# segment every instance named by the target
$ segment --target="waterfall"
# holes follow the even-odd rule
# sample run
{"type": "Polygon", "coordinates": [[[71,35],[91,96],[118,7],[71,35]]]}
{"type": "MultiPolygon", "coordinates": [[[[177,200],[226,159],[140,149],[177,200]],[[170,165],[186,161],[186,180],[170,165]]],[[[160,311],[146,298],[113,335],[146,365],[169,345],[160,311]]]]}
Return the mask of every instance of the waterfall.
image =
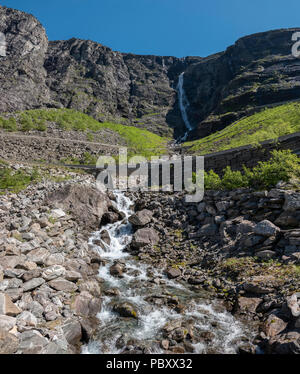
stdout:
{"type": "Polygon", "coordinates": [[[188,100],[183,85],[184,87],[184,72],[182,72],[179,77],[177,88],[178,90],[178,95],[179,105],[182,117],[183,120],[187,129],[187,131],[184,136],[179,140],[181,141],[185,141],[190,131],[194,129],[190,122],[188,118],[187,109],[190,105],[188,100]]]}

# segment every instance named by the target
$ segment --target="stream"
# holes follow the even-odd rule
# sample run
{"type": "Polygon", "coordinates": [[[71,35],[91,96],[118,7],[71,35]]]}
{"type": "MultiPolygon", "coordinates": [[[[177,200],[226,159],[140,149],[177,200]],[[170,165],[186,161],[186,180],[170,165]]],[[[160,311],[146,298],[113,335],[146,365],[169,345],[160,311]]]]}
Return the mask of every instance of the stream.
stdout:
{"type": "MultiPolygon", "coordinates": [[[[103,296],[101,312],[97,316],[99,320],[101,333],[91,342],[83,347],[82,353],[89,354],[118,354],[126,350],[135,350],[137,346],[145,353],[164,353],[160,343],[164,338],[161,330],[168,323],[176,323],[180,319],[186,327],[192,326],[193,336],[189,345],[189,352],[198,353],[236,353],[238,345],[249,337],[249,330],[224,309],[218,301],[210,299],[206,291],[201,292],[192,290],[189,285],[168,279],[161,271],[137,260],[124,250],[131,241],[133,229],[127,218],[132,214],[132,201],[121,192],[114,192],[116,198],[115,207],[124,214],[124,219],[115,223],[106,225],[90,237],[90,244],[98,251],[105,263],[99,270],[99,277],[103,279],[103,294],[108,296],[103,296]],[[123,318],[113,310],[114,304],[128,302],[133,305],[138,314],[138,318],[123,318]],[[116,261],[126,265],[126,271],[120,278],[110,274],[110,268],[116,261]],[[184,311],[176,311],[175,307],[170,307],[175,299],[184,306],[184,311]],[[110,241],[109,245],[101,239],[101,235],[105,230],[109,233],[110,241]],[[171,301],[171,305],[165,305],[162,301],[166,298],[171,301]],[[118,289],[119,293],[112,294],[106,291],[118,289]],[[93,244],[97,240],[101,242],[101,247],[93,244]]],[[[179,345],[174,340],[172,345],[179,345]]]]}

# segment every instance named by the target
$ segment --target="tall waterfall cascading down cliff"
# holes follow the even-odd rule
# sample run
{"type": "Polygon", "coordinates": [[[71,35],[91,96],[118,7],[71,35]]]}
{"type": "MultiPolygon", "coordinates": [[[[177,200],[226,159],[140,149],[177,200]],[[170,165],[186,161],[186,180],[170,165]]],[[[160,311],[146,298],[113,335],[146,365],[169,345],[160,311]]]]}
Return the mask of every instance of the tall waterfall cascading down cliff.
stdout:
{"type": "Polygon", "coordinates": [[[190,122],[188,117],[187,110],[187,109],[190,105],[185,92],[184,87],[184,72],[182,72],[179,77],[177,88],[178,90],[178,98],[181,115],[187,130],[183,136],[183,137],[179,138],[178,142],[182,142],[186,140],[188,135],[193,129],[193,127],[190,122]]]}

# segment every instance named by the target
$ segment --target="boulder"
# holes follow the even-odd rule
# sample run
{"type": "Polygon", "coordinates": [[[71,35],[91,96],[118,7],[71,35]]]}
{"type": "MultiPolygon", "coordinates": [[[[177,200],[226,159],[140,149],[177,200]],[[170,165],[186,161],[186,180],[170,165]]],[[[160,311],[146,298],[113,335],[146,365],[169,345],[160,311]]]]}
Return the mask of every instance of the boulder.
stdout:
{"type": "Polygon", "coordinates": [[[8,316],[4,315],[0,315],[0,330],[9,331],[15,326],[17,321],[15,317],[8,316]]]}
{"type": "Polygon", "coordinates": [[[213,224],[207,224],[202,226],[198,232],[198,235],[201,236],[213,236],[217,234],[218,230],[218,226],[216,224],[212,223],[213,224]]]}
{"type": "Polygon", "coordinates": [[[267,337],[271,338],[277,335],[286,329],[288,323],[284,321],[275,314],[273,313],[269,315],[263,326],[263,330],[267,337]]]}
{"type": "Polygon", "coordinates": [[[122,317],[128,317],[137,319],[138,318],[138,314],[135,308],[132,304],[127,302],[122,302],[124,303],[116,304],[113,307],[113,311],[117,313],[122,317]]]}
{"type": "Polygon", "coordinates": [[[42,353],[43,349],[49,344],[48,340],[44,337],[36,330],[29,330],[20,334],[20,344],[18,348],[17,353],[24,354],[38,354],[42,353]]]}
{"type": "Polygon", "coordinates": [[[129,217],[129,222],[134,226],[144,226],[151,222],[153,213],[150,210],[144,209],[138,212],[129,217]]]}
{"type": "Polygon", "coordinates": [[[19,345],[19,340],[15,335],[11,334],[8,332],[1,329],[0,330],[0,354],[12,354],[16,353],[17,350],[19,345]]]}
{"type": "Polygon", "coordinates": [[[296,192],[292,192],[288,191],[285,194],[285,202],[283,208],[286,211],[292,212],[298,210],[300,210],[300,194],[296,192]]]}
{"type": "Polygon", "coordinates": [[[122,266],[122,265],[118,263],[114,263],[110,268],[110,274],[114,276],[121,277],[123,274],[124,266],[122,266]]]}
{"type": "Polygon", "coordinates": [[[135,234],[133,235],[133,239],[132,244],[134,248],[138,249],[143,247],[147,245],[156,245],[159,241],[159,237],[156,231],[152,228],[143,228],[138,230],[137,230],[135,234]]]}
{"type": "Polygon", "coordinates": [[[260,235],[262,236],[269,237],[276,236],[276,235],[280,230],[280,228],[279,228],[271,222],[267,220],[264,220],[255,225],[253,230],[256,235],[260,235]]]}
{"type": "Polygon", "coordinates": [[[101,300],[102,299],[93,297],[92,295],[85,291],[83,291],[76,297],[74,302],[72,305],[72,309],[78,316],[87,317],[95,316],[100,312],[101,308],[101,300]]]}
{"type": "Polygon", "coordinates": [[[42,278],[35,278],[28,281],[23,284],[23,290],[26,291],[24,292],[33,290],[38,287],[45,283],[45,280],[42,278]]]}
{"type": "Polygon", "coordinates": [[[262,300],[263,299],[258,298],[240,297],[238,299],[238,306],[240,311],[244,313],[255,313],[257,308],[261,304],[262,300]]]}
{"type": "Polygon", "coordinates": [[[47,281],[49,281],[55,279],[59,277],[64,277],[65,273],[66,275],[66,270],[63,266],[59,265],[52,265],[44,270],[42,274],[42,277],[47,281]]]}
{"type": "Polygon", "coordinates": [[[5,315],[14,317],[21,313],[21,310],[14,304],[8,294],[0,293],[0,315],[5,315]]]}
{"type": "Polygon", "coordinates": [[[296,318],[300,316],[300,298],[297,293],[296,293],[291,296],[287,297],[286,301],[283,306],[283,313],[289,318],[296,318]]]}
{"type": "Polygon", "coordinates": [[[108,198],[106,194],[100,191],[96,188],[90,185],[78,184],[70,184],[59,189],[48,195],[45,205],[54,204],[58,208],[73,215],[77,221],[84,229],[93,230],[98,228],[104,213],[108,212],[108,208],[111,206],[111,202],[108,198]]]}
{"type": "Polygon", "coordinates": [[[17,325],[20,326],[30,326],[34,327],[37,326],[37,319],[31,312],[27,311],[23,311],[17,318],[17,325]]]}
{"type": "Polygon", "coordinates": [[[171,267],[166,270],[166,274],[169,279],[173,279],[178,277],[181,276],[181,271],[177,268],[171,267]]]}
{"type": "Polygon", "coordinates": [[[80,341],[82,337],[82,331],[80,322],[77,319],[71,318],[67,320],[66,320],[62,326],[61,326],[64,336],[69,344],[74,345],[78,344],[80,341]]]}
{"type": "Polygon", "coordinates": [[[58,291],[72,292],[77,290],[78,288],[75,284],[63,278],[57,278],[53,280],[49,282],[48,281],[49,286],[53,288],[58,291]]]}

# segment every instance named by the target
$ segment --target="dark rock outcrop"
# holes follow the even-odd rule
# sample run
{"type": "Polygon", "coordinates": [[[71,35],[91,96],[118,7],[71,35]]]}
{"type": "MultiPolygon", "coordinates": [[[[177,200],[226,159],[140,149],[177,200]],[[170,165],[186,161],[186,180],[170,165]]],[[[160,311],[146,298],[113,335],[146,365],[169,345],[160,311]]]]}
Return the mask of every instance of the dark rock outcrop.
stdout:
{"type": "Polygon", "coordinates": [[[1,96],[0,111],[4,112],[43,107],[61,107],[72,108],[86,113],[101,121],[109,119],[147,129],[159,134],[178,136],[184,132],[185,128],[178,105],[177,92],[176,88],[179,74],[185,71],[184,88],[190,103],[188,110],[189,120],[195,128],[193,137],[202,137],[225,127],[240,117],[250,114],[266,106],[290,100],[298,100],[300,92],[299,74],[300,70],[300,61],[291,55],[293,33],[300,29],[284,29],[261,33],[242,38],[224,52],[213,55],[206,58],[196,57],[181,58],[171,57],[132,55],[113,51],[109,48],[95,42],[76,39],[48,42],[45,31],[39,22],[31,15],[4,7],[0,7],[0,31],[5,34],[7,45],[7,57],[0,57],[0,87],[1,96]]]}

